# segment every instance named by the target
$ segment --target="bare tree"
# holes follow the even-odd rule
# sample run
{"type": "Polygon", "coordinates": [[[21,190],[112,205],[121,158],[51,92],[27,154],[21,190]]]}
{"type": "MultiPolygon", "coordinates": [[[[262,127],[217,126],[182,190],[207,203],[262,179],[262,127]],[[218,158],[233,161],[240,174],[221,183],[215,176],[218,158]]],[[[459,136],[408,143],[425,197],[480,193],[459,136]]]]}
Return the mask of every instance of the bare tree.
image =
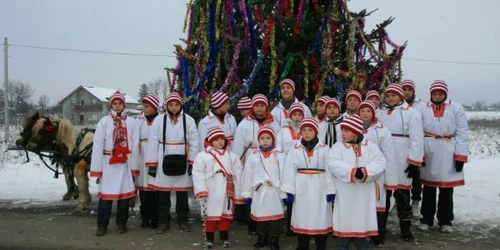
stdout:
{"type": "Polygon", "coordinates": [[[38,107],[44,114],[47,109],[48,109],[49,105],[50,99],[46,94],[42,94],[39,98],[38,103],[38,107]]]}
{"type": "Polygon", "coordinates": [[[149,94],[154,94],[159,95],[160,89],[161,89],[162,79],[160,78],[154,80],[149,82],[148,85],[149,94]]]}

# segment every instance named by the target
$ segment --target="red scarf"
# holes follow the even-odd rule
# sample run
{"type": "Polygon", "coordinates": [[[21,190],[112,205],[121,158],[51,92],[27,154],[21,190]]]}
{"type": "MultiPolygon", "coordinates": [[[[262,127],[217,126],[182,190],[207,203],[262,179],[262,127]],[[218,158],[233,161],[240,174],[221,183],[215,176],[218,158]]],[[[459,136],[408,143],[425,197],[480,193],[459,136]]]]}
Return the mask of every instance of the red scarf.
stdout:
{"type": "Polygon", "coordinates": [[[127,116],[118,114],[111,114],[113,121],[114,126],[113,135],[113,148],[111,157],[108,164],[121,164],[126,163],[128,158],[127,154],[131,152],[128,146],[128,140],[127,133],[126,120],[127,116]]]}

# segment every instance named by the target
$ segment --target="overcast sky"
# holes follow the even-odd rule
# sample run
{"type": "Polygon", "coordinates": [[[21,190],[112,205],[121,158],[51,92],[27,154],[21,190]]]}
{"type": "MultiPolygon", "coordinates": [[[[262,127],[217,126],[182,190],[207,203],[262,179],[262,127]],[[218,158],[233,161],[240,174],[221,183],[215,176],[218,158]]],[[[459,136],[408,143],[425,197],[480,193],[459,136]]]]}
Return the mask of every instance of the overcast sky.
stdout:
{"type": "MultiPolygon", "coordinates": [[[[350,10],[379,9],[367,18],[367,28],[371,29],[376,24],[391,16],[397,18],[389,27],[388,32],[394,42],[401,44],[408,40],[409,44],[404,54],[403,67],[405,78],[413,79],[417,85],[417,94],[427,101],[429,84],[436,79],[444,79],[450,87],[451,99],[467,104],[479,99],[491,103],[500,101],[498,91],[500,87],[500,53],[496,45],[500,44],[500,15],[496,14],[500,6],[500,1],[492,0],[471,1],[435,0],[353,0],[349,2],[350,10]],[[466,62],[497,63],[496,65],[458,64],[416,61],[412,59],[466,62]]],[[[11,44],[90,50],[173,55],[173,45],[186,36],[182,32],[187,0],[151,0],[145,1],[121,0],[98,0],[78,1],[56,0],[0,0],[0,38],[8,37],[11,44]]],[[[27,82],[36,89],[38,94],[48,94],[53,102],[61,98],[80,85],[116,88],[136,97],[141,83],[165,76],[164,67],[174,67],[176,58],[107,55],[43,50],[15,47],[9,47],[9,79],[27,82]]],[[[3,84],[3,60],[0,60],[2,80],[3,84]]]]}

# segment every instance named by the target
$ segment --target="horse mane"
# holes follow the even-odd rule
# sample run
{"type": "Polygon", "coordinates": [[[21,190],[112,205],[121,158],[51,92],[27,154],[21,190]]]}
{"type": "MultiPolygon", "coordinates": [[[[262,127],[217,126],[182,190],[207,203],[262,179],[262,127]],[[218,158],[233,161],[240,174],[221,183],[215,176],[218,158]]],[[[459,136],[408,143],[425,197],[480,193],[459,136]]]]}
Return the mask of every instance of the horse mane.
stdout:
{"type": "Polygon", "coordinates": [[[50,116],[41,117],[37,120],[32,129],[33,135],[38,135],[40,131],[43,127],[44,123],[47,119],[51,122],[58,125],[57,126],[56,143],[60,144],[64,144],[68,150],[68,155],[71,154],[75,147],[75,134],[74,127],[71,122],[65,119],[62,119],[55,116],[49,115],[50,116]]]}

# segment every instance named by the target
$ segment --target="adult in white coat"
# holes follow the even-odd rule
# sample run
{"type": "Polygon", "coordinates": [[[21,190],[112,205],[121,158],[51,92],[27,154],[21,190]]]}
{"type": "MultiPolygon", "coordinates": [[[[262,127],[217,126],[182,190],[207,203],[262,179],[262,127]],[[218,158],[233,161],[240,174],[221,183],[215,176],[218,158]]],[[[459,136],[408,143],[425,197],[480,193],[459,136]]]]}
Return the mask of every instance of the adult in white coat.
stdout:
{"type": "Polygon", "coordinates": [[[227,139],[232,143],[237,127],[235,117],[228,113],[229,105],[229,98],[227,94],[222,92],[217,92],[211,95],[211,109],[208,111],[208,115],[201,120],[198,125],[198,132],[199,148],[200,152],[205,150],[204,144],[207,132],[209,128],[215,127],[219,127],[223,130],[225,134],[227,139]]]}
{"type": "Polygon", "coordinates": [[[421,221],[420,229],[426,230],[433,225],[436,212],[436,189],[439,188],[439,195],[437,207],[437,219],[442,232],[447,233],[452,232],[452,221],[454,217],[453,210],[453,188],[465,185],[463,169],[464,163],[468,161],[469,143],[469,133],[466,115],[461,104],[447,99],[448,93],[448,87],[444,81],[438,80],[430,86],[431,100],[422,111],[423,115],[423,125],[425,133],[425,141],[424,139],[426,166],[422,170],[421,174],[422,184],[424,185],[422,207],[421,211],[423,217],[421,221]]]}
{"type": "Polygon", "coordinates": [[[143,228],[149,227],[155,229],[158,227],[158,215],[157,210],[158,196],[158,192],[149,187],[149,181],[151,177],[148,173],[148,169],[145,164],[145,151],[150,143],[149,138],[149,133],[155,118],[158,117],[159,97],[153,93],[145,96],[142,100],[143,105],[142,109],[143,111],[142,115],[137,118],[137,125],[139,132],[139,150],[140,158],[138,167],[141,174],[135,178],[135,185],[137,190],[139,190],[140,206],[140,212],[142,221],[141,226],[143,228]]]}
{"type": "Polygon", "coordinates": [[[321,250],[326,249],[327,235],[332,232],[332,203],[335,198],[335,191],[332,178],[327,167],[327,160],[329,149],[325,144],[321,142],[317,136],[318,132],[318,125],[315,119],[311,118],[305,118],[301,124],[302,140],[288,153],[285,164],[285,172],[282,190],[287,193],[287,203],[293,203],[294,208],[292,212],[291,225],[292,231],[297,234],[298,244],[297,250],[307,250],[309,247],[309,243],[311,236],[315,238],[316,249],[321,250]]]}
{"type": "Polygon", "coordinates": [[[287,125],[290,120],[290,116],[289,109],[293,103],[298,103],[302,105],[304,110],[304,117],[312,117],[312,114],[309,108],[306,104],[299,102],[295,95],[295,84],[293,80],[289,79],[285,79],[280,82],[280,86],[281,100],[278,105],[273,108],[271,112],[275,120],[279,125],[281,127],[287,126],[287,125]]]}
{"type": "MultiPolygon", "coordinates": [[[[398,190],[394,192],[402,236],[405,241],[412,242],[414,238],[410,228],[413,215],[410,200],[410,191],[413,177],[419,176],[423,158],[423,133],[421,115],[419,111],[411,107],[404,101],[403,90],[399,84],[392,84],[387,87],[385,91],[385,101],[386,103],[380,113],[378,118],[381,124],[390,131],[396,151],[396,160],[398,168],[398,190]]],[[[390,190],[388,194],[390,197],[390,190]]]]}
{"type": "Polygon", "coordinates": [[[177,220],[180,230],[187,232],[191,230],[188,223],[189,206],[188,201],[187,192],[193,189],[191,174],[193,160],[198,152],[198,136],[195,122],[193,118],[182,111],[182,99],[180,95],[174,92],[169,94],[166,99],[166,113],[156,118],[150,130],[149,139],[151,142],[146,150],[146,164],[149,173],[156,177],[151,179],[148,186],[154,190],[159,191],[158,210],[159,218],[159,228],[156,233],[162,234],[169,230],[171,217],[170,212],[171,203],[170,196],[170,192],[176,191],[176,208],[177,220]],[[164,159],[171,161],[164,163],[164,159]]]}
{"type": "Polygon", "coordinates": [[[93,146],[90,175],[92,177],[97,177],[99,181],[98,190],[98,196],[99,198],[96,236],[102,236],[106,234],[109,223],[113,200],[117,201],[117,213],[116,217],[117,231],[120,235],[127,232],[126,224],[128,220],[128,211],[129,199],[136,195],[133,177],[139,175],[138,163],[139,155],[139,137],[135,119],[124,114],[125,104],[125,98],[121,93],[116,93],[109,98],[109,102],[111,110],[111,114],[103,117],[96,126],[96,130],[93,141],[93,146]]]}
{"type": "Polygon", "coordinates": [[[383,174],[375,182],[377,186],[377,211],[378,235],[371,238],[375,246],[380,247],[385,244],[386,226],[390,201],[390,196],[387,196],[387,190],[393,191],[397,189],[398,181],[398,168],[396,162],[394,145],[392,141],[392,136],[389,130],[382,126],[375,116],[376,112],[375,105],[370,101],[364,101],[360,104],[358,113],[363,122],[363,136],[368,140],[374,144],[380,149],[386,160],[386,167],[383,174]]]}
{"type": "Polygon", "coordinates": [[[328,168],[333,175],[336,193],[335,206],[333,214],[333,234],[338,237],[336,240],[336,249],[349,249],[350,239],[354,239],[354,243],[358,249],[370,249],[369,237],[378,235],[376,207],[377,201],[376,192],[377,186],[374,182],[376,181],[383,175],[386,164],[385,158],[376,145],[363,137],[363,123],[361,119],[358,115],[352,115],[341,122],[343,141],[335,144],[331,149],[328,156],[327,161],[328,168]]]}

